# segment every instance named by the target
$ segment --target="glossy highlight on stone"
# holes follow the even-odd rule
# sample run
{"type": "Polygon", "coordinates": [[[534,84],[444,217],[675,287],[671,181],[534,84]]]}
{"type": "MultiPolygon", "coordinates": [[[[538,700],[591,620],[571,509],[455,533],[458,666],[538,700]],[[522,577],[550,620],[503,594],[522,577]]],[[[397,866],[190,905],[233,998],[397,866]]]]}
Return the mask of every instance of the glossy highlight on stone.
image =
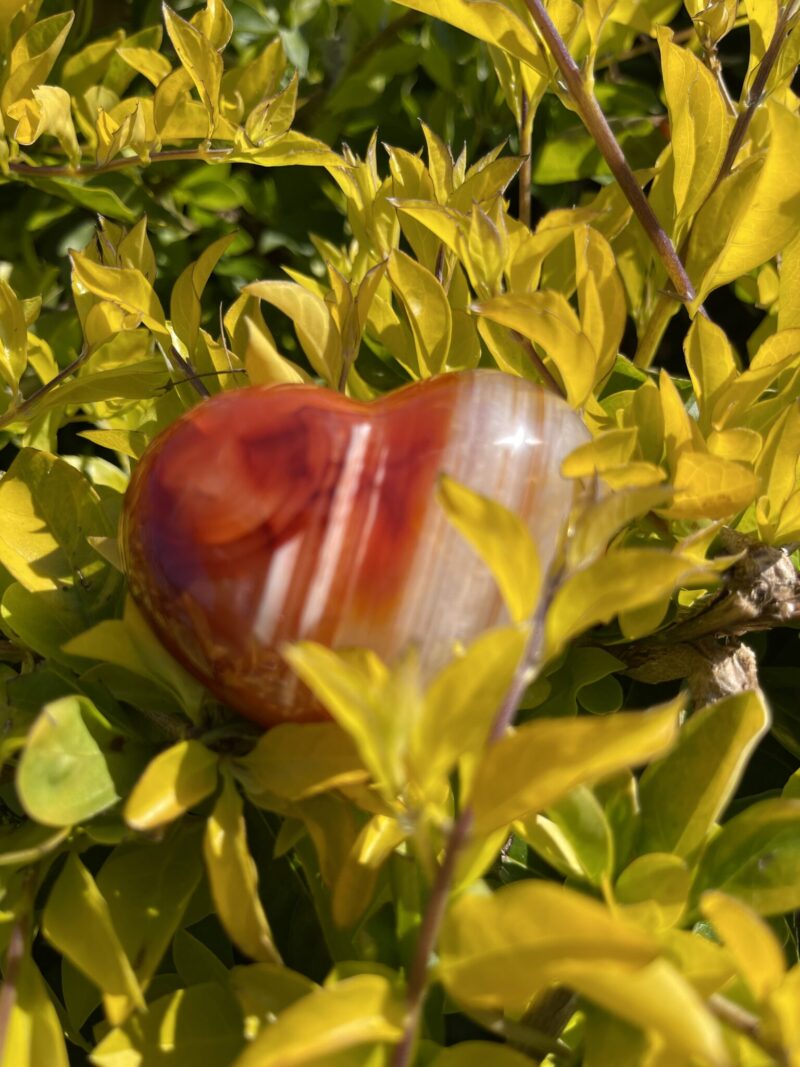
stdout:
{"type": "Polygon", "coordinates": [[[166,647],[222,700],[261,725],[325,718],[324,712],[286,666],[277,651],[284,642],[310,638],[335,648],[368,647],[390,662],[411,645],[417,646],[426,680],[449,659],[455,642],[466,642],[508,618],[490,573],[445,517],[434,496],[440,471],[518,512],[530,526],[545,567],[552,558],[572,501],[573,486],[558,473],[563,458],[589,437],[580,419],[564,402],[529,382],[493,371],[469,371],[418,382],[368,405],[307,384],[252,387],[221,394],[189,411],[153,442],[134,471],[124,508],[121,540],[132,594],[166,647]]]}

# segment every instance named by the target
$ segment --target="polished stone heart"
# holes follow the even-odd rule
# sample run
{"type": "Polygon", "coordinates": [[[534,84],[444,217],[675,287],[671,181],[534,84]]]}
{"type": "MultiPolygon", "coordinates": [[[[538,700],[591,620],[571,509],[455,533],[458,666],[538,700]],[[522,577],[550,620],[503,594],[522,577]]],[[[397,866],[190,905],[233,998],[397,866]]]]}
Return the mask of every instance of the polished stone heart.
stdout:
{"type": "Polygon", "coordinates": [[[334,648],[369,647],[389,662],[415,644],[426,680],[450,657],[455,642],[465,643],[508,619],[494,582],[481,560],[448,522],[434,495],[440,471],[516,511],[530,526],[545,567],[552,559],[572,503],[573,486],[558,473],[562,459],[588,436],[580,419],[560,400],[529,382],[496,372],[474,370],[413,384],[371,404],[355,402],[333,392],[306,385],[249,388],[225,393],[192,409],[155,440],[135,470],[126,499],[122,527],[124,552],[132,594],[167,648],[220,698],[260,724],[325,717],[319,706],[284,664],[278,650],[282,643],[308,637],[334,648]]]}

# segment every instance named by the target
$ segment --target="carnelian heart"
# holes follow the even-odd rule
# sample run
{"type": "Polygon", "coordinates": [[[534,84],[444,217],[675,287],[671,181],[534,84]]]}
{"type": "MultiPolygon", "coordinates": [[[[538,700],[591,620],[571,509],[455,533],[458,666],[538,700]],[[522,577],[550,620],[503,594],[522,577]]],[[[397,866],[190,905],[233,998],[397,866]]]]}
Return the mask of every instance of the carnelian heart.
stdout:
{"type": "Polygon", "coordinates": [[[454,642],[467,642],[506,616],[490,572],[446,519],[433,494],[440,471],[518,512],[530,526],[545,567],[551,561],[572,502],[573,487],[558,472],[564,456],[589,437],[580,419],[560,399],[521,379],[488,370],[447,375],[409,386],[367,406],[314,386],[294,385],[248,388],[222,394],[188,412],[154,441],[135,470],[125,501],[122,540],[132,594],[169,650],[219,697],[260,724],[325,717],[320,707],[283,663],[278,652],[281,643],[309,637],[333,647],[368,646],[389,662],[412,643],[419,647],[423,678],[429,678],[451,655],[454,642]]]}

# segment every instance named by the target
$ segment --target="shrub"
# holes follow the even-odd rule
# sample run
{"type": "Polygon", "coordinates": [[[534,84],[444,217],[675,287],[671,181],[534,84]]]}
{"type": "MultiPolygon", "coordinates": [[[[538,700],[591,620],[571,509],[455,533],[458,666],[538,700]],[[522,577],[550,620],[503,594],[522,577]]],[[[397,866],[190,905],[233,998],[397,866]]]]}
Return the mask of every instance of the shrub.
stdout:
{"type": "Polygon", "coordinates": [[[580,1064],[585,1067],[798,1064],[800,840],[796,639],[800,529],[800,196],[796,3],[592,1],[464,0],[233,2],[165,6],[6,0],[0,4],[1,180],[0,349],[0,593],[3,791],[0,1046],[3,1067],[185,1063],[241,1067],[580,1064]],[[216,699],[166,651],[128,591],[117,534],[128,478],[151,440],[191,407],[249,384],[305,382],[370,401],[415,380],[482,366],[537,383],[579,410],[591,434],[563,463],[578,501],[544,574],[528,529],[498,502],[442,477],[437,503],[499,585],[506,621],[453,653],[431,684],[421,684],[413,653],[391,661],[302,640],[279,651],[330,713],[329,720],[260,730],[216,699]]]}

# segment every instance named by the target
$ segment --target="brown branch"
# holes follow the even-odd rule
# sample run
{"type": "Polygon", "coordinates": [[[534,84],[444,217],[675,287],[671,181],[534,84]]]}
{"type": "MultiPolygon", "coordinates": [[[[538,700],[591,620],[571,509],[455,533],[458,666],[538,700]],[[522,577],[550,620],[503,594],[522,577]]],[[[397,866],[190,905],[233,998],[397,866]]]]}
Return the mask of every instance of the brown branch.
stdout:
{"type": "MultiPolygon", "coordinates": [[[[395,1050],[391,1067],[409,1067],[416,1040],[426,993],[429,961],[435,948],[446,911],[450,890],[460,853],[469,839],[474,820],[472,805],[465,804],[452,826],[445,848],[443,860],[437,871],[424,914],[409,975],[407,989],[407,1014],[403,1035],[395,1050]]],[[[544,588],[531,622],[531,631],[522,658],[495,718],[487,739],[487,749],[503,738],[512,721],[525,691],[541,669],[544,649],[544,620],[557,582],[552,577],[544,588]]]]}
{"type": "Polygon", "coordinates": [[[541,379],[546,388],[565,399],[566,394],[564,389],[557,381],[546,366],[531,341],[515,330],[510,330],[514,340],[518,342],[541,379]]]}
{"type": "Polygon", "coordinates": [[[206,399],[211,395],[205,384],[197,374],[189,361],[178,352],[174,346],[170,346],[168,353],[159,341],[155,342],[165,360],[184,374],[184,381],[192,386],[201,398],[206,399]]]}
{"type": "Polygon", "coordinates": [[[680,300],[688,303],[695,299],[695,291],[672,241],[661,226],[633,173],[595,97],[588,89],[581,72],[540,0],[525,0],[532,18],[547,46],[566,84],[567,89],[585,126],[594,139],[605,160],[659,256],[680,300]]]}
{"type": "MultiPolygon", "coordinates": [[[[709,198],[730,173],[741,148],[754,115],[764,96],[767,82],[777,60],[793,15],[793,3],[781,9],[771,41],[759,66],[751,88],[734,124],[720,169],[704,203],[708,202],[709,198]]],[[[674,308],[669,297],[661,296],[657,301],[653,312],[645,327],[635,354],[634,362],[637,367],[646,368],[651,365],[666,327],[674,312],[674,308]]],[[[689,246],[690,231],[684,239],[678,254],[683,259],[689,246]]]]}
{"type": "Polygon", "coordinates": [[[532,148],[532,125],[530,113],[530,102],[526,92],[522,88],[521,95],[519,132],[519,153],[523,160],[519,173],[519,202],[518,213],[519,221],[530,228],[531,222],[532,148]]]}
{"type": "Polygon", "coordinates": [[[80,354],[66,367],[61,370],[51,379],[36,390],[29,396],[5,412],[0,417],[0,430],[22,418],[25,418],[40,400],[65,380],[76,372],[89,356],[89,350],[85,345],[80,354]]]}
{"type": "Polygon", "coordinates": [[[730,173],[743,143],[751,122],[757,109],[763,101],[767,83],[782,48],[792,15],[790,3],[780,9],[773,36],[759,65],[751,88],[748,93],[730,136],[724,158],[712,189],[712,193],[730,173]]]}
{"type": "Polygon", "coordinates": [[[4,980],[0,989],[0,1061],[4,1058],[5,1048],[11,1016],[16,1002],[17,994],[17,982],[25,951],[25,920],[22,916],[16,920],[12,927],[9,940],[4,969],[4,980]]]}
{"type": "Polygon", "coordinates": [[[128,156],[118,157],[104,164],[87,164],[74,167],[70,165],[38,165],[17,161],[8,162],[8,167],[11,172],[22,177],[43,178],[63,177],[82,179],[138,166],[143,166],[153,163],[179,161],[189,161],[222,162],[232,155],[234,150],[230,149],[173,149],[151,154],[146,164],[137,156],[128,156]]]}
{"type": "Polygon", "coordinates": [[[707,1003],[708,1009],[723,1023],[746,1037],[775,1060],[782,1067],[790,1067],[790,1058],[786,1049],[770,1040],[763,1032],[760,1019],[744,1008],[719,994],[712,994],[707,1003]]]}

